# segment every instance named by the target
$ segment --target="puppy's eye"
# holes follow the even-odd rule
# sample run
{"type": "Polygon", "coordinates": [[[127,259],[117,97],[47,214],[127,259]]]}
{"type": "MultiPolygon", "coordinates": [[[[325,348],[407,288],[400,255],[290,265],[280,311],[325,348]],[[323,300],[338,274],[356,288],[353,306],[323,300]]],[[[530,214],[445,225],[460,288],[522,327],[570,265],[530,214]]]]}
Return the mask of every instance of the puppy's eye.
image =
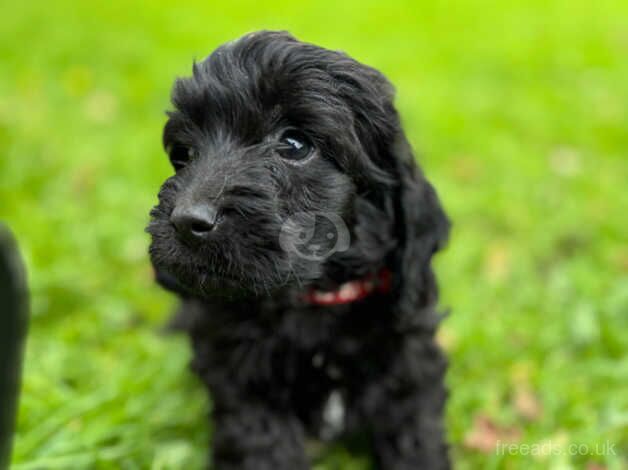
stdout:
{"type": "Polygon", "coordinates": [[[165,150],[169,153],[170,160],[175,170],[177,171],[183,168],[191,159],[195,157],[196,153],[195,149],[179,144],[172,144],[165,150]]]}
{"type": "Polygon", "coordinates": [[[298,130],[288,130],[282,134],[277,151],[282,158],[295,161],[304,159],[311,154],[313,147],[307,136],[298,130]]]}

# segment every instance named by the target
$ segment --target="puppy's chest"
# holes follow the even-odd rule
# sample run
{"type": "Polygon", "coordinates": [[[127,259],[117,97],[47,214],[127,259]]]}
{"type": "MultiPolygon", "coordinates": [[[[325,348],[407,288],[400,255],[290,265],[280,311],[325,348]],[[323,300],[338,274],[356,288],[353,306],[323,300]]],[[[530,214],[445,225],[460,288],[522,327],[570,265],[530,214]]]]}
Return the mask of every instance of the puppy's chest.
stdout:
{"type": "Polygon", "coordinates": [[[378,301],[369,306],[367,302],[359,302],[355,304],[316,308],[288,309],[278,314],[271,314],[274,318],[270,322],[270,326],[274,331],[290,340],[297,347],[308,349],[324,349],[332,351],[336,355],[342,356],[355,354],[366,343],[377,340],[377,337],[384,333],[389,318],[387,305],[381,305],[378,301]]]}
{"type": "Polygon", "coordinates": [[[310,425],[310,431],[316,436],[324,441],[333,439],[343,434],[347,427],[347,416],[351,411],[348,405],[349,385],[353,379],[348,369],[347,358],[340,358],[326,350],[320,349],[310,353],[306,358],[310,363],[303,365],[306,371],[311,367],[312,373],[304,373],[305,380],[300,385],[310,389],[318,389],[318,396],[312,396],[310,405],[318,409],[310,425]]]}

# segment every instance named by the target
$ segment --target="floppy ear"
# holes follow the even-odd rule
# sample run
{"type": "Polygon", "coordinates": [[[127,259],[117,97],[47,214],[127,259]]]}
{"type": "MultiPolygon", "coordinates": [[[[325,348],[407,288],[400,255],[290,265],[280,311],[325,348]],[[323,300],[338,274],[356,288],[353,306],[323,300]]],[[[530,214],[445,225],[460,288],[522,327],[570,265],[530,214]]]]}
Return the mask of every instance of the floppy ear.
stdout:
{"type": "Polygon", "coordinates": [[[396,193],[395,208],[395,216],[399,242],[394,258],[395,286],[397,290],[398,304],[401,327],[418,328],[430,333],[436,328],[439,318],[434,309],[438,294],[436,281],[431,265],[431,257],[446,243],[450,224],[441,206],[434,188],[425,178],[415,162],[413,152],[403,132],[399,129],[393,142],[392,155],[395,160],[399,181],[396,193]]]}
{"type": "Polygon", "coordinates": [[[396,230],[397,248],[393,255],[393,270],[401,324],[433,332],[439,319],[433,308],[437,299],[437,285],[431,266],[432,255],[445,244],[449,230],[449,222],[440,204],[435,191],[417,166],[411,147],[402,130],[398,114],[394,106],[394,86],[377,70],[354,61],[342,53],[328,64],[327,70],[336,81],[337,91],[349,105],[354,118],[352,123],[356,142],[355,147],[361,150],[355,160],[358,174],[363,173],[367,189],[384,188],[385,193],[392,191],[394,195],[394,219],[396,230]]]}

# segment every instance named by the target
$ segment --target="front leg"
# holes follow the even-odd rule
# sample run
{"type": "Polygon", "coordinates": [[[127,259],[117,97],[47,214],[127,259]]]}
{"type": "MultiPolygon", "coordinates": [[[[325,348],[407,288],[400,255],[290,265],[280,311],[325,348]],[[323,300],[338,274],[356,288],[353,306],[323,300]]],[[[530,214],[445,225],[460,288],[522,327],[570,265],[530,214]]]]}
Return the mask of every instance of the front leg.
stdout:
{"type": "MultiPolygon", "coordinates": [[[[214,470],[308,470],[309,466],[304,448],[304,432],[302,424],[293,413],[285,395],[291,389],[283,379],[272,372],[287,370],[283,363],[275,364],[273,358],[288,358],[289,354],[275,354],[276,350],[262,338],[256,335],[251,339],[229,337],[228,341],[210,335],[218,329],[200,328],[198,324],[192,331],[192,343],[196,354],[191,366],[208,386],[212,401],[213,433],[212,445],[214,470]]],[[[254,333],[255,329],[245,330],[254,333]]]]}
{"type": "Polygon", "coordinates": [[[251,400],[242,399],[235,402],[231,399],[231,405],[226,410],[214,395],[213,453],[214,469],[219,470],[304,470],[309,468],[304,450],[302,426],[294,416],[280,412],[267,405],[251,400]]]}
{"type": "Polygon", "coordinates": [[[401,341],[401,348],[393,355],[385,373],[365,390],[364,406],[367,411],[373,440],[375,454],[381,470],[437,470],[450,468],[447,445],[445,439],[443,427],[443,410],[447,392],[444,385],[444,376],[446,368],[446,359],[431,337],[412,337],[401,341]]]}

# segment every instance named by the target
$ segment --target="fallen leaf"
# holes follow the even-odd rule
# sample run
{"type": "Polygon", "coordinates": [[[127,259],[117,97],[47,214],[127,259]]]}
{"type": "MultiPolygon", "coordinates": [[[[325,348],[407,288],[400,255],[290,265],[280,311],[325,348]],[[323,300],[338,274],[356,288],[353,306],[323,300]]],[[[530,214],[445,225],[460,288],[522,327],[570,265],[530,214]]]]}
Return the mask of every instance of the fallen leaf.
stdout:
{"type": "Polygon", "coordinates": [[[72,178],[72,188],[75,193],[82,195],[86,192],[93,188],[96,182],[98,173],[97,169],[93,166],[89,164],[85,164],[78,168],[77,169],[72,178]]]}
{"type": "Polygon", "coordinates": [[[462,182],[472,182],[476,181],[480,173],[478,165],[477,160],[470,156],[465,155],[457,158],[454,161],[453,173],[453,177],[462,182]]]}
{"type": "Polygon", "coordinates": [[[118,101],[115,95],[105,90],[97,90],[88,95],[85,101],[84,108],[85,114],[87,118],[96,123],[107,123],[112,121],[116,116],[118,109],[118,101]]]}
{"type": "Polygon", "coordinates": [[[436,336],[436,341],[438,345],[448,352],[452,352],[457,344],[457,336],[450,328],[442,327],[437,330],[436,336]]]}
{"type": "Polygon", "coordinates": [[[521,387],[516,390],[514,398],[514,408],[520,416],[530,421],[534,421],[539,419],[542,416],[543,410],[542,406],[536,394],[528,387],[521,387]]]}
{"type": "Polygon", "coordinates": [[[628,250],[625,249],[621,249],[613,254],[613,259],[618,268],[623,272],[628,272],[628,250]]]}
{"type": "Polygon", "coordinates": [[[557,149],[550,155],[549,159],[550,167],[557,175],[565,177],[571,177],[581,173],[581,157],[579,152],[575,149],[567,147],[562,147],[557,149]]]}
{"type": "Polygon", "coordinates": [[[516,442],[521,438],[521,434],[520,430],[514,427],[509,427],[497,425],[488,417],[484,415],[477,415],[472,428],[466,435],[464,439],[464,444],[467,448],[479,451],[483,453],[488,453],[495,452],[501,443],[512,443],[516,442]]]}
{"type": "Polygon", "coordinates": [[[486,253],[484,268],[485,274],[488,280],[496,283],[504,280],[510,274],[511,260],[510,251],[504,243],[496,242],[489,246],[486,253]]]}

